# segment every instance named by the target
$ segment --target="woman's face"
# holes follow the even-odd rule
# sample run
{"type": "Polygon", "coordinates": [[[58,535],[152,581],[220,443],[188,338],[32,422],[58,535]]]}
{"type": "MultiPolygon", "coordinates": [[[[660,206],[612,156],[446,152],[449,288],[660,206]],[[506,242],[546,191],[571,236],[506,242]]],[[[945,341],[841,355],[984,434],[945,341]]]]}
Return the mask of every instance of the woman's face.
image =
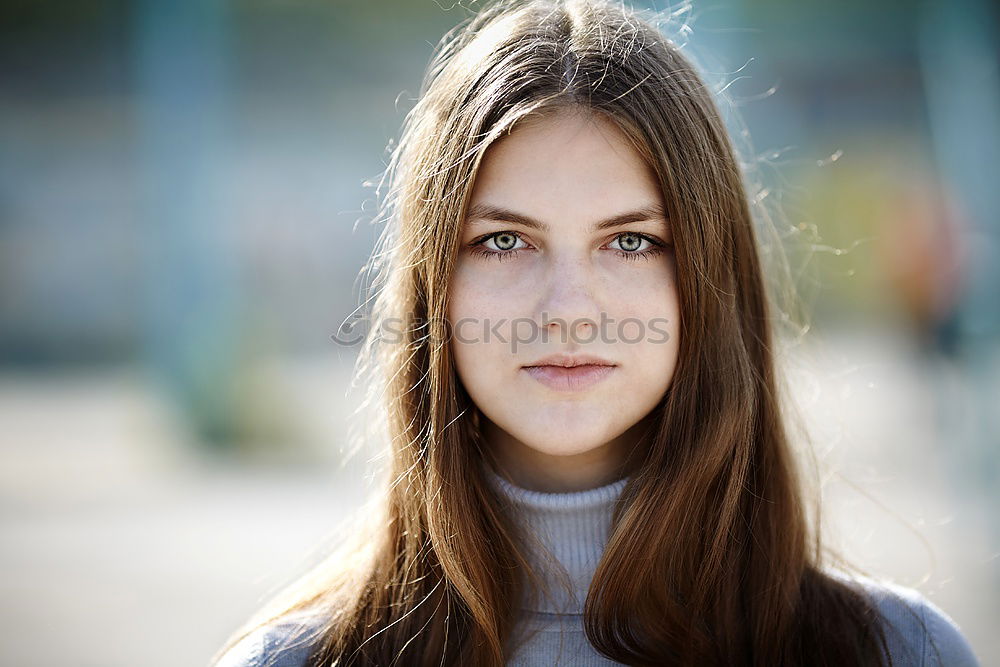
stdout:
{"type": "Polygon", "coordinates": [[[486,151],[474,186],[449,293],[450,344],[458,376],[483,416],[482,433],[504,469],[522,486],[538,490],[565,491],[590,488],[619,478],[625,455],[638,441],[651,413],[671,384],[678,353],[679,313],[671,232],[662,212],[664,199],[654,175],[612,122],[598,115],[562,111],[518,126],[486,151]],[[552,355],[597,357],[603,365],[586,364],[573,370],[549,363],[574,363],[574,359],[544,361],[552,355]]]}

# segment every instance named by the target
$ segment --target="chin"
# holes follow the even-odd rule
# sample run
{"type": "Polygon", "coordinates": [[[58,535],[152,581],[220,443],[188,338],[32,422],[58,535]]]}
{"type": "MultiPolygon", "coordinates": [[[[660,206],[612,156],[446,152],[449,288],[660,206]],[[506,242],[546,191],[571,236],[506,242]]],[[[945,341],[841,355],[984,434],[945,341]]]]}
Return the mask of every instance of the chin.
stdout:
{"type": "Polygon", "coordinates": [[[550,440],[542,443],[531,443],[527,445],[532,449],[540,453],[551,456],[571,456],[583,454],[598,448],[603,444],[598,442],[588,443],[584,443],[579,439],[562,442],[554,442],[550,440]]]}

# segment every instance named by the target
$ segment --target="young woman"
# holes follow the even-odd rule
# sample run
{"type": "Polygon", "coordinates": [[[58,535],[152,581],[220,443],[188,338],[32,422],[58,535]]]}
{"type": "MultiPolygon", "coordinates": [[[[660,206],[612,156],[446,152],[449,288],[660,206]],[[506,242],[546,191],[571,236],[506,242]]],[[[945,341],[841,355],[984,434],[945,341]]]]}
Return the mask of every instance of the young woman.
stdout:
{"type": "Polygon", "coordinates": [[[363,366],[385,420],[384,439],[390,462],[379,516],[365,518],[368,529],[255,618],[221,650],[217,665],[719,665],[976,665],[971,648],[949,617],[914,590],[834,570],[821,549],[786,430],[775,365],[774,306],[766,293],[752,211],[733,150],[708,89],[677,47],[643,16],[598,0],[495,3],[448,36],[433,63],[390,167],[389,221],[380,260],[371,334],[365,342],[363,366]]]}

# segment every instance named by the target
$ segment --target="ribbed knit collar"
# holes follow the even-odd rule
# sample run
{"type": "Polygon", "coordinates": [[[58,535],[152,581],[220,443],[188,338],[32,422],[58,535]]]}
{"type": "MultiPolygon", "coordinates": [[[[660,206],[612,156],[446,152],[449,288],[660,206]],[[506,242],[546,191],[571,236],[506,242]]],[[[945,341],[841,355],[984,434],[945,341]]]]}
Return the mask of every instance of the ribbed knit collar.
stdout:
{"type": "Polygon", "coordinates": [[[530,538],[525,541],[524,546],[529,562],[550,589],[551,598],[540,592],[536,603],[531,605],[525,600],[521,608],[530,611],[565,614],[583,614],[583,606],[593,574],[607,544],[614,505],[628,481],[626,477],[606,485],[578,492],[539,492],[515,486],[487,466],[486,473],[491,484],[504,497],[508,499],[514,514],[527,536],[535,536],[542,544],[536,546],[530,538]],[[558,564],[567,571],[572,590],[567,592],[558,577],[558,564]]]}

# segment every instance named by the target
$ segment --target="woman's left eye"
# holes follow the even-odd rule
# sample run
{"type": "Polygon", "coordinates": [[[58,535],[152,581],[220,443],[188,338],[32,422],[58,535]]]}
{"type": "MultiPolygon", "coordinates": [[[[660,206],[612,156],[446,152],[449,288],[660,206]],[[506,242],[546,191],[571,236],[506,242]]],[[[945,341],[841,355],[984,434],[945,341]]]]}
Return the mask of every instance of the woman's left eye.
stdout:
{"type": "Polygon", "coordinates": [[[617,242],[619,246],[616,250],[618,251],[619,255],[628,260],[647,259],[658,254],[663,251],[663,244],[646,235],[632,232],[625,232],[616,236],[612,243],[613,244],[617,242]],[[641,250],[643,242],[650,244],[641,250]]]}

